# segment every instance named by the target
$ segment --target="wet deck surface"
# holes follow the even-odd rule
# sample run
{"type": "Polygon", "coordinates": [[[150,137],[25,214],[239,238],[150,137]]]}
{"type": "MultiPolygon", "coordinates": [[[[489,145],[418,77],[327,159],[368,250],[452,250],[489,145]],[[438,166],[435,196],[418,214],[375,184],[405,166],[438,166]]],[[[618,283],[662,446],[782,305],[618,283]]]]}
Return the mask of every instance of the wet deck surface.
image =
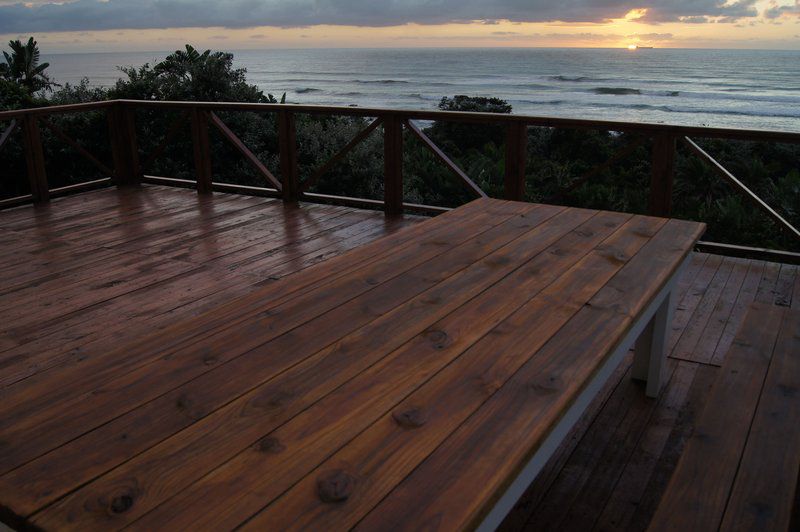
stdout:
{"type": "Polygon", "coordinates": [[[503,530],[644,530],[654,513],[697,417],[702,410],[726,353],[752,302],[800,308],[800,274],[798,266],[696,253],[680,284],[680,296],[669,342],[668,381],[658,400],[647,399],[641,392],[641,386],[629,379],[630,363],[624,364],[578,425],[570,438],[559,450],[504,523],[503,530]]]}
{"type": "Polygon", "coordinates": [[[3,331],[0,335],[0,388],[49,369],[105,351],[117,344],[161,329],[180,320],[190,318],[243,294],[376,239],[425,218],[409,217],[387,221],[382,213],[337,206],[304,204],[299,208],[285,208],[279,200],[219,193],[204,198],[190,190],[168,187],[148,186],[131,190],[107,189],[58,199],[45,208],[22,207],[0,213],[0,296],[3,331]]]}
{"type": "MultiPolygon", "coordinates": [[[[46,209],[21,208],[0,213],[0,264],[3,331],[0,340],[0,394],[4,395],[53,371],[101,356],[118,345],[158,331],[266,285],[419,221],[416,217],[387,221],[383,214],[344,207],[304,204],[299,208],[286,208],[278,200],[221,194],[202,199],[190,190],[148,186],[136,191],[105,190],[59,199],[46,209]]],[[[629,379],[629,363],[622,366],[504,524],[506,530],[531,529],[644,529],[653,513],[731,341],[752,301],[800,308],[800,276],[795,266],[696,253],[683,277],[669,347],[668,381],[658,401],[645,398],[641,386],[629,379]]]]}

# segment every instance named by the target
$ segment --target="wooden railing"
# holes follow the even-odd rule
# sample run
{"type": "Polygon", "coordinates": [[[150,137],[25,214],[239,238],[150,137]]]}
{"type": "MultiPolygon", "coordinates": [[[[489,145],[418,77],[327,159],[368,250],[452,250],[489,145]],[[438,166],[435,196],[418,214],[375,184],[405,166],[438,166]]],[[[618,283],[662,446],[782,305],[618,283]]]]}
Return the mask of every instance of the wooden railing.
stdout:
{"type": "MultiPolygon", "coordinates": [[[[410,204],[403,200],[403,130],[407,131],[432,153],[473,196],[486,196],[485,192],[434,143],[414,121],[445,121],[506,126],[504,197],[513,200],[525,200],[528,127],[541,127],[625,132],[637,134],[631,142],[617,151],[606,161],[592,168],[550,199],[553,203],[629,155],[649,138],[652,142],[649,212],[660,217],[671,215],[677,143],[682,143],[703,160],[726,182],[768,216],[784,231],[800,239],[800,231],[767,204],[694,142],[694,137],[800,144],[800,133],[683,126],[499,114],[276,104],[115,100],[101,102],[0,112],[0,121],[10,124],[0,134],[0,149],[16,131],[21,131],[31,194],[0,201],[0,207],[31,201],[37,203],[46,202],[51,197],[113,182],[122,185],[144,182],[187,186],[191,184],[202,194],[215,190],[277,196],[287,202],[322,201],[384,209],[390,215],[409,210],[435,213],[447,210],[440,206],[410,204]],[[351,150],[381,126],[383,131],[384,167],[383,200],[317,194],[308,191],[351,150]],[[305,179],[299,174],[295,119],[297,114],[365,117],[373,120],[341,149],[305,179]],[[218,115],[219,111],[247,111],[277,113],[281,180],[236,136],[218,115]],[[40,132],[42,125],[100,170],[108,178],[57,189],[48,188],[40,132]],[[109,139],[113,161],[108,166],[47,119],[52,115],[105,109],[107,114],[109,139]],[[218,183],[213,180],[209,128],[214,127],[247,160],[264,181],[264,186],[258,187],[218,183]],[[185,128],[188,121],[191,127],[195,181],[148,175],[144,172],[185,128]],[[141,109],[181,111],[156,148],[141,161],[135,125],[135,111],[141,109]]],[[[720,246],[729,254],[755,254],[795,262],[800,255],[734,246],[720,246]]]]}

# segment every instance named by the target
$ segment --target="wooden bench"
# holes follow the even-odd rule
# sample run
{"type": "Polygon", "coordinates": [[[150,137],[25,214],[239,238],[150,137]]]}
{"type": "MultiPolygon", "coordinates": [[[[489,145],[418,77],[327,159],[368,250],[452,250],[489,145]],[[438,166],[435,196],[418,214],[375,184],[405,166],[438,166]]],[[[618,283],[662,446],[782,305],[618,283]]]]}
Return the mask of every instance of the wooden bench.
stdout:
{"type": "Polygon", "coordinates": [[[672,290],[704,226],[697,223],[618,213],[482,199],[284,279],[215,310],[104,355],[55,369],[8,389],[0,402],[0,509],[16,523],[49,529],[230,529],[344,529],[357,525],[366,529],[495,527],[545,462],[631,347],[636,344],[635,377],[647,379],[647,394],[658,394],[672,290]]]}
{"type": "Polygon", "coordinates": [[[800,524],[791,524],[800,467],[800,311],[767,304],[753,304],[725,360],[706,404],[687,443],[651,523],[650,530],[787,530],[800,524]]]}

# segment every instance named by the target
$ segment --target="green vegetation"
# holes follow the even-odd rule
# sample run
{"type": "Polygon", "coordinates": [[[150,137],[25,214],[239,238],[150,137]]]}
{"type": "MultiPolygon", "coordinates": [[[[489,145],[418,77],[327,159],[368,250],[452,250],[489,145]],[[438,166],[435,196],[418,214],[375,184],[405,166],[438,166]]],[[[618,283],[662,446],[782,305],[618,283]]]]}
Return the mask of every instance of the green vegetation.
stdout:
{"type": "MultiPolygon", "coordinates": [[[[278,99],[246,81],[246,69],[234,69],[232,53],[199,51],[188,45],[157,64],[121,69],[121,77],[111,89],[93,87],[87,79],[76,85],[56,86],[46,75],[47,64],[39,64],[39,53],[33,38],[26,44],[13,40],[0,71],[0,110],[111,99],[180,100],[278,103],[278,99]]],[[[610,158],[616,151],[637,139],[631,134],[531,127],[528,131],[528,148],[526,200],[639,213],[647,212],[650,172],[650,144],[648,140],[623,159],[566,194],[562,193],[580,176],[610,158]]],[[[704,162],[679,146],[677,157],[673,215],[708,222],[707,240],[800,251],[800,244],[723,182],[704,162]]],[[[800,145],[696,139],[700,145],[792,223],[800,227],[800,145]]],[[[437,122],[425,127],[426,134],[489,195],[502,196],[505,132],[500,126],[437,122]]],[[[456,207],[473,197],[414,135],[405,135],[404,192],[407,202],[456,207]]],[[[325,175],[311,190],[318,192],[376,199],[382,198],[382,140],[379,128],[325,175]]],[[[297,115],[300,176],[309,176],[369,123],[368,118],[297,115]]],[[[279,177],[277,124],[274,113],[218,112],[224,123],[279,177]]],[[[51,188],[102,177],[94,167],[43,127],[42,133],[51,188]]],[[[104,161],[110,161],[105,113],[95,111],[53,116],[48,119],[104,161]]],[[[212,128],[212,161],[215,181],[260,186],[265,183],[235,149],[212,128]]],[[[179,135],[145,173],[187,179],[193,179],[192,148],[187,124],[185,134],[179,135]]],[[[0,198],[27,193],[24,157],[18,133],[14,135],[0,153],[5,179],[0,182],[0,198]]],[[[156,110],[137,110],[136,125],[143,161],[183,112],[156,110]]],[[[458,95],[441,99],[440,110],[511,113],[511,105],[500,99],[458,95]]]]}
{"type": "Polygon", "coordinates": [[[40,64],[40,52],[36,42],[32,37],[24,44],[18,40],[13,40],[8,43],[12,53],[2,52],[6,63],[0,63],[0,76],[19,85],[29,93],[33,93],[43,90],[52,90],[52,86],[58,86],[50,80],[44,71],[49,67],[49,63],[40,64]]]}

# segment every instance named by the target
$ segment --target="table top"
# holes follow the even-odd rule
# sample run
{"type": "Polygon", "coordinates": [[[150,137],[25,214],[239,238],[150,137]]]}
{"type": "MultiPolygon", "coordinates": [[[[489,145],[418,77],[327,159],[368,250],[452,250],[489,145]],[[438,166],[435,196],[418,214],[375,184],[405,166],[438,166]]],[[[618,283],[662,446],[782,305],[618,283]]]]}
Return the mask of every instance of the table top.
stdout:
{"type": "Polygon", "coordinates": [[[481,199],[288,277],[184,323],[180,323],[68,371],[60,385],[40,379],[0,404],[0,443],[11,470],[0,477],[0,509],[42,528],[234,528],[379,528],[462,527],[477,524],[637,317],[673,276],[704,230],[704,224],[611,212],[481,199]]]}

